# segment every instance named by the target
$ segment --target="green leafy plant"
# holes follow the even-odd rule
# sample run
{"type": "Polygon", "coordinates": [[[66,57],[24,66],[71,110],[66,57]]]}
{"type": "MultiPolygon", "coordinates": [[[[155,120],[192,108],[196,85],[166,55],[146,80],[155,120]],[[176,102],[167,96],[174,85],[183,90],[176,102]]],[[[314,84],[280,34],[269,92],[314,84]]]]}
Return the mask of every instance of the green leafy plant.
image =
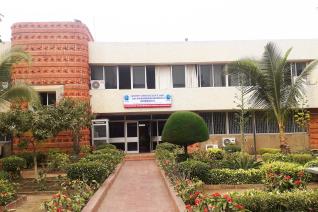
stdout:
{"type": "Polygon", "coordinates": [[[16,186],[8,180],[0,179],[0,205],[3,206],[4,206],[17,198],[16,186]]]}
{"type": "Polygon", "coordinates": [[[209,157],[210,158],[213,160],[222,160],[224,158],[225,152],[221,149],[213,148],[211,148],[207,150],[209,157]]]}
{"type": "MultiPolygon", "coordinates": [[[[18,153],[17,156],[25,159],[26,161],[26,168],[30,169],[31,168],[34,166],[33,153],[31,152],[21,152],[23,153],[18,153]]],[[[46,154],[42,152],[37,152],[36,154],[37,164],[46,163],[47,159],[47,154],[46,154]]]]}
{"type": "Polygon", "coordinates": [[[165,142],[161,143],[156,146],[156,151],[165,150],[169,151],[173,151],[178,148],[178,146],[174,144],[165,142]]]}
{"type": "Polygon", "coordinates": [[[294,178],[288,175],[279,174],[273,173],[266,173],[265,184],[267,188],[268,191],[276,191],[274,190],[281,192],[290,191],[294,189],[304,189],[306,186],[306,182],[301,179],[304,177],[304,173],[305,172],[301,171],[297,174],[297,178],[294,178]]]}
{"type": "Polygon", "coordinates": [[[262,155],[262,157],[263,161],[268,162],[281,161],[286,162],[290,162],[302,164],[305,164],[310,161],[314,159],[314,158],[311,154],[301,153],[285,154],[277,153],[273,154],[269,153],[266,153],[262,155]]]}
{"type": "Polygon", "coordinates": [[[106,143],[107,144],[101,144],[97,146],[96,145],[96,150],[103,149],[116,149],[116,146],[115,145],[106,143]]]}
{"type": "Polygon", "coordinates": [[[307,168],[314,167],[318,167],[318,159],[317,159],[310,161],[305,164],[304,167],[307,168]]]}
{"type": "Polygon", "coordinates": [[[180,198],[187,204],[194,204],[194,201],[196,197],[199,193],[198,190],[202,189],[203,185],[203,182],[199,180],[195,179],[192,180],[188,179],[178,179],[175,183],[174,187],[180,198]]]}
{"type": "Polygon", "coordinates": [[[26,166],[26,162],[25,159],[15,156],[11,156],[1,159],[2,165],[2,169],[10,174],[11,178],[15,179],[20,178],[21,174],[21,170],[26,166]]]}
{"type": "Polygon", "coordinates": [[[181,111],[179,112],[175,112],[170,115],[164,127],[162,134],[162,139],[163,141],[183,146],[186,154],[187,154],[187,146],[194,143],[208,140],[209,136],[207,126],[203,119],[197,114],[192,112],[186,111],[181,111]]]}
{"type": "Polygon", "coordinates": [[[254,160],[253,156],[250,155],[246,153],[240,152],[238,153],[233,153],[236,155],[232,159],[227,161],[226,163],[228,168],[233,169],[245,169],[245,170],[253,168],[257,168],[261,166],[262,164],[262,162],[254,160]]]}

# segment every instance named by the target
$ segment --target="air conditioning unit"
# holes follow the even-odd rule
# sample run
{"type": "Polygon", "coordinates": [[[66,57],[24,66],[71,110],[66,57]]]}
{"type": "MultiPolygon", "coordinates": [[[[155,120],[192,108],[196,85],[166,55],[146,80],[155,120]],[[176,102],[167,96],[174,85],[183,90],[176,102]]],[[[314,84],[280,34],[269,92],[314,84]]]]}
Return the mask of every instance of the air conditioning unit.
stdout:
{"type": "Polygon", "coordinates": [[[218,145],[216,144],[206,144],[206,150],[211,149],[218,149],[218,145]]]}
{"type": "Polygon", "coordinates": [[[91,89],[96,90],[101,89],[105,89],[105,84],[104,80],[91,80],[91,89]]]}
{"type": "Polygon", "coordinates": [[[222,145],[225,146],[231,144],[235,144],[236,143],[236,139],[234,137],[232,138],[222,138],[222,145]]]}

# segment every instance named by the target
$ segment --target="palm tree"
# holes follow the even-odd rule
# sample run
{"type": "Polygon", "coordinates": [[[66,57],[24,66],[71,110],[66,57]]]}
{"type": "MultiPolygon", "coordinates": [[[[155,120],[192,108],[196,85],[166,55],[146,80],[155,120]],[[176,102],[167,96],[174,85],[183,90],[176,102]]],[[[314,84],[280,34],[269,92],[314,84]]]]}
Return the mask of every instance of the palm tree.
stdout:
{"type": "Polygon", "coordinates": [[[30,102],[34,102],[38,101],[38,94],[31,87],[21,83],[17,83],[13,85],[11,83],[11,72],[12,66],[21,62],[26,62],[30,63],[31,59],[30,55],[22,50],[22,49],[18,47],[14,47],[0,54],[0,109],[4,110],[6,104],[13,101],[18,100],[22,100],[30,102]]]}
{"type": "Polygon", "coordinates": [[[232,63],[227,67],[230,74],[238,74],[245,77],[250,77],[253,86],[248,87],[247,91],[250,95],[249,98],[255,108],[271,110],[278,124],[280,145],[282,152],[287,153],[290,151],[285,134],[285,122],[290,113],[293,109],[298,107],[298,101],[304,94],[304,83],[307,77],[315,67],[317,65],[318,61],[315,60],[308,64],[300,75],[294,80],[291,78],[290,65],[288,61],[288,57],[291,51],[291,47],[285,54],[282,54],[275,44],[270,42],[265,46],[265,50],[260,61],[256,61],[251,59],[243,59],[232,63]]]}

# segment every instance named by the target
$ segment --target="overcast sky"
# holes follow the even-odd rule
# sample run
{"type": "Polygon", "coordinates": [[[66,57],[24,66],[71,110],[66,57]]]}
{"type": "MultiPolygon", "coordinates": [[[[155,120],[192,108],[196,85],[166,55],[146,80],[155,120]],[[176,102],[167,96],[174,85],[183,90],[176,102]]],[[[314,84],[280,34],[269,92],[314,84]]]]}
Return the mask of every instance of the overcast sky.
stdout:
{"type": "Polygon", "coordinates": [[[10,41],[10,28],[13,23],[27,21],[71,21],[77,18],[87,25],[96,41],[183,41],[187,38],[191,41],[224,40],[269,39],[310,38],[318,38],[318,0],[201,0],[96,0],[2,0],[0,10],[4,17],[0,25],[0,36],[5,41],[10,41]]]}

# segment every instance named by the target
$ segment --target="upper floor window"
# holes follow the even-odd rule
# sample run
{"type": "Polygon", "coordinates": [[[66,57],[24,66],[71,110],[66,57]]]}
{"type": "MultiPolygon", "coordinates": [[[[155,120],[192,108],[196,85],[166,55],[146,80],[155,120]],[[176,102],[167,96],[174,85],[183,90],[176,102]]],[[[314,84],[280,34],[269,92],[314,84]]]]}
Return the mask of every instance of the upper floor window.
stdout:
{"type": "Polygon", "coordinates": [[[39,92],[39,94],[42,106],[43,105],[54,105],[56,102],[56,92],[39,92]]]}
{"type": "Polygon", "coordinates": [[[212,65],[199,65],[198,83],[199,87],[222,87],[226,86],[226,79],[224,71],[225,64],[214,64],[212,65]]]}
{"type": "Polygon", "coordinates": [[[291,65],[291,75],[294,76],[298,76],[302,73],[306,66],[306,62],[296,62],[298,63],[293,63],[289,64],[291,65]]]}
{"type": "Polygon", "coordinates": [[[105,88],[108,89],[116,89],[117,87],[117,81],[118,83],[117,74],[117,68],[114,66],[105,66],[104,68],[105,84],[105,88]]]}
{"type": "Polygon", "coordinates": [[[176,66],[172,66],[172,76],[173,88],[184,88],[185,86],[185,66],[183,65],[174,65],[176,66]]]}
{"type": "Polygon", "coordinates": [[[119,89],[131,89],[131,75],[130,66],[120,66],[118,67],[119,81],[119,89]]]}

